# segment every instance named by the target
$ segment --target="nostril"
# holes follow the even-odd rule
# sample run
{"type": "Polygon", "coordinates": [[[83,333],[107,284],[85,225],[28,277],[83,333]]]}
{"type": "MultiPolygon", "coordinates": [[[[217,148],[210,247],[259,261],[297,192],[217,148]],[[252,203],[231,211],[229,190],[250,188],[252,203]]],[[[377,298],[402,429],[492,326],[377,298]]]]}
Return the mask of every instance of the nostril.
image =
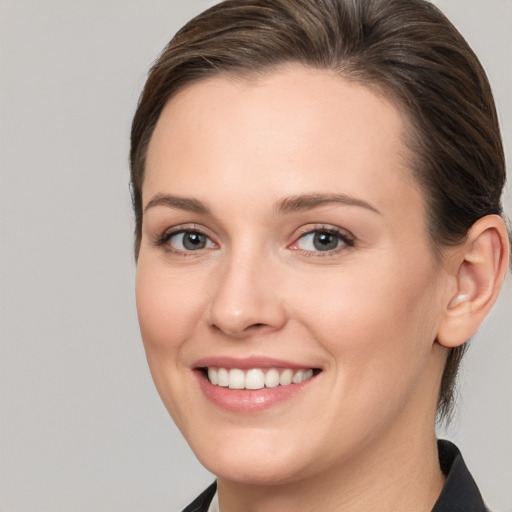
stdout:
{"type": "Polygon", "coordinates": [[[257,330],[261,330],[266,328],[269,327],[267,324],[263,323],[255,323],[250,325],[244,330],[248,331],[257,330]]]}

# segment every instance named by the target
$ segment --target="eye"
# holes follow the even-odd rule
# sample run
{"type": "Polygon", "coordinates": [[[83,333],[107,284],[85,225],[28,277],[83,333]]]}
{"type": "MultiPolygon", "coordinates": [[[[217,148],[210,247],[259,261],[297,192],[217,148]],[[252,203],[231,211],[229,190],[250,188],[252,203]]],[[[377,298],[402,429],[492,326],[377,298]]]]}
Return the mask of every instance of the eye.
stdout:
{"type": "Polygon", "coordinates": [[[202,249],[206,249],[214,247],[214,244],[209,237],[202,233],[197,231],[189,231],[183,230],[181,231],[167,234],[162,241],[164,243],[169,246],[174,250],[180,252],[197,251],[202,249]]]}
{"type": "Polygon", "coordinates": [[[348,236],[338,230],[329,228],[330,229],[318,229],[307,232],[295,241],[290,248],[311,252],[330,252],[338,250],[344,247],[353,245],[353,240],[348,236]]]}

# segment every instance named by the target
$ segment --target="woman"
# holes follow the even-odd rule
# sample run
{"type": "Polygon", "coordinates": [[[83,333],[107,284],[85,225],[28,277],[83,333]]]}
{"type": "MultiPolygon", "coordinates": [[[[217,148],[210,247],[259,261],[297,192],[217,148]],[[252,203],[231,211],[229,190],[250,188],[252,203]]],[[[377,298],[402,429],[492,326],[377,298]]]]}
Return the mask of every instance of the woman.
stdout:
{"type": "Polygon", "coordinates": [[[137,305],[143,341],[152,375],[163,402],[200,461],[217,476],[217,482],[185,510],[236,511],[485,510],[484,503],[456,447],[435,440],[435,418],[449,416],[457,370],[467,340],[474,334],[497,298],[509,262],[509,242],[499,203],[505,179],[504,159],[494,104],[484,71],[463,38],[435,7],[421,0],[227,0],[189,22],[168,45],[151,70],[133,121],[131,155],[133,200],[136,219],[137,305]]]}

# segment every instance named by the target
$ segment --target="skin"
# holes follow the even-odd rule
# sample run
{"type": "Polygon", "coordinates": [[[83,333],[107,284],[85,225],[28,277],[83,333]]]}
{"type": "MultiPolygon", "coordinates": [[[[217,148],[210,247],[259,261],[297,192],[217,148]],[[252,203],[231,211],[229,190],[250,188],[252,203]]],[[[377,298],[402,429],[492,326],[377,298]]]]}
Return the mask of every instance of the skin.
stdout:
{"type": "Polygon", "coordinates": [[[178,93],[163,110],[149,146],[143,193],[144,212],[136,288],[139,321],[150,369],[162,400],[199,460],[217,476],[221,511],[322,510],[430,511],[444,483],[438,464],[434,425],[439,385],[447,350],[436,342],[447,304],[457,291],[453,276],[454,258],[435,262],[427,235],[424,199],[407,166],[407,150],[402,139],[405,123],[400,111],[387,99],[328,72],[291,66],[256,80],[217,77],[194,84],[178,93]],[[226,412],[203,395],[193,370],[194,360],[213,356],[278,358],[322,370],[301,393],[266,410],[244,413],[226,412]],[[354,245],[342,243],[333,251],[318,251],[308,243],[303,233],[329,228],[350,236],[354,245]],[[287,198],[313,194],[342,196],[364,202],[366,206],[349,201],[280,209],[287,198]],[[199,230],[209,237],[205,249],[184,252],[179,235],[162,242],[162,235],[176,229],[199,230]],[[165,195],[200,201],[207,211],[193,211],[154,200],[165,195]]]}

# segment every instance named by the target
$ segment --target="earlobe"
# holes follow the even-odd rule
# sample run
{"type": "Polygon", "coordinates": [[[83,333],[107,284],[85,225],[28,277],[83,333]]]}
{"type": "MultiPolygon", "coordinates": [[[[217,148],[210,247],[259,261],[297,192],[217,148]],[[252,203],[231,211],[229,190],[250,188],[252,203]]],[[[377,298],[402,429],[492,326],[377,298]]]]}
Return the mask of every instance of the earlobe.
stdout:
{"type": "Polygon", "coordinates": [[[466,240],[455,253],[455,263],[453,273],[456,285],[455,293],[451,292],[447,298],[446,305],[438,332],[437,341],[449,349],[463,344],[474,335],[496,301],[509,263],[509,246],[507,229],[502,218],[496,215],[489,215],[478,220],[470,229],[466,240]]]}

